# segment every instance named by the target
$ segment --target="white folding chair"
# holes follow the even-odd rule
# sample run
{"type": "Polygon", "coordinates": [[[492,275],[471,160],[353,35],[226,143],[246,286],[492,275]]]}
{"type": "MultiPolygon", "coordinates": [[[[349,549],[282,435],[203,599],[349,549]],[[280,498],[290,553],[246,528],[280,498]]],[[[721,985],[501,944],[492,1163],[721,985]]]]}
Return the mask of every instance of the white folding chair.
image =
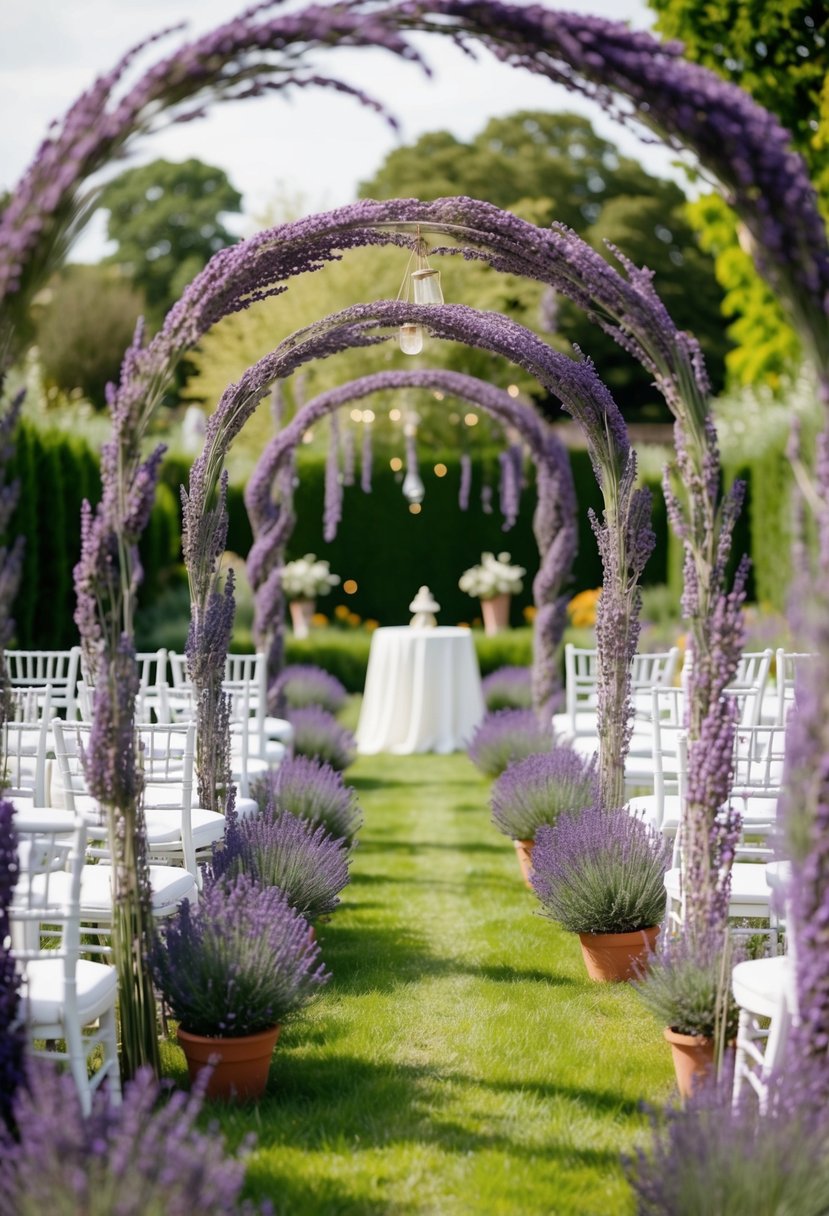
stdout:
{"type": "Polygon", "coordinates": [[[788,652],[779,647],[775,656],[775,692],[772,722],[779,726],[785,725],[790,709],[795,705],[798,676],[815,655],[804,652],[788,652]]]}
{"type": "Polygon", "coordinates": [[[786,751],[786,726],[740,725],[736,730],[733,757],[733,772],[729,802],[740,814],[742,825],[742,838],[738,850],[738,856],[770,859],[773,851],[768,842],[777,830],[777,806],[781,795],[786,751]],[[747,843],[746,837],[759,838],[759,843],[747,843]]]}
{"type": "Polygon", "coordinates": [[[684,693],[681,688],[670,686],[655,686],[650,691],[651,708],[649,718],[652,742],[650,757],[629,757],[626,763],[626,784],[652,785],[653,793],[634,796],[628,801],[628,810],[670,838],[674,838],[679,827],[681,806],[679,783],[679,733],[683,730],[684,714],[684,693]]]}
{"type": "Polygon", "coordinates": [[[255,722],[255,740],[254,753],[264,759],[275,764],[293,753],[294,727],[288,720],[267,714],[267,663],[265,654],[231,654],[226,657],[225,680],[234,683],[248,681],[250,688],[250,712],[255,722]]]}
{"type": "Polygon", "coordinates": [[[48,685],[51,689],[51,708],[71,720],[75,715],[75,692],[80,669],[81,651],[79,645],[67,650],[5,650],[6,669],[12,688],[36,688],[43,689],[48,685]]]}
{"type": "Polygon", "coordinates": [[[51,685],[39,687],[13,689],[10,700],[10,712],[3,724],[1,744],[4,770],[0,776],[4,794],[16,804],[43,807],[47,805],[46,772],[46,760],[50,741],[51,699],[51,685]]]}
{"type": "Polygon", "coordinates": [[[90,1113],[92,1093],[106,1079],[116,1102],[121,1099],[115,1010],[117,994],[117,976],[113,966],[81,957],[81,892],[87,829],[81,816],[49,818],[47,811],[40,819],[32,811],[14,818],[22,869],[9,911],[13,953],[21,978],[20,1018],[25,1025],[29,1053],[67,1061],[77,1087],[83,1112],[90,1113]],[[100,1048],[103,1062],[90,1077],[88,1063],[90,1054],[100,1048]],[[60,1052],[35,1045],[63,1040],[66,1049],[60,1052]]]}
{"type": "Polygon", "coordinates": [[[772,1075],[780,1070],[784,1062],[790,1030],[796,1018],[796,1000],[793,959],[790,955],[743,961],[733,968],[732,989],[734,999],[740,1010],[737,1035],[732,1098],[734,1107],[739,1106],[746,1083],[752,1088],[757,1096],[762,1113],[768,1109],[769,1087],[772,1075]]]}

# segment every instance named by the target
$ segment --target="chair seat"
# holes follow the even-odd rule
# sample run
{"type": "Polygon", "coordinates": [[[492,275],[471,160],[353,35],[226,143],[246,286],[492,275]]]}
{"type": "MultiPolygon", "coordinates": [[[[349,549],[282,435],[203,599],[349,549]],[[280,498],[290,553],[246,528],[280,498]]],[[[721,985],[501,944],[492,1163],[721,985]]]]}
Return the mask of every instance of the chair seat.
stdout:
{"type": "MultiPolygon", "coordinates": [[[[768,910],[771,893],[766,877],[764,864],[738,863],[733,864],[731,871],[731,888],[729,904],[729,916],[761,916],[768,910]]],[[[666,871],[664,883],[669,898],[680,901],[680,870],[678,866],[666,871]]]]}
{"type": "MultiPolygon", "coordinates": [[[[162,865],[150,865],[148,869],[151,892],[151,903],[153,915],[159,916],[168,914],[185,898],[193,899],[197,897],[196,879],[188,870],[179,867],[162,865]]],[[[107,864],[86,864],[82,869],[80,900],[81,920],[96,922],[110,922],[112,915],[112,867],[107,864]]],[[[68,902],[70,874],[63,873],[49,875],[49,900],[68,902]]],[[[35,877],[32,888],[36,891],[41,879],[35,877]]]]}
{"type": "Polygon", "coordinates": [[[760,1017],[774,1017],[780,1006],[781,998],[791,980],[791,961],[789,956],[781,956],[744,961],[734,967],[732,975],[732,989],[736,1003],[741,1007],[760,1017]]]}
{"type": "Polygon", "coordinates": [[[295,734],[294,728],[291,721],[267,715],[261,723],[262,728],[268,739],[276,740],[288,746],[292,745],[295,734]]]}
{"type": "Polygon", "coordinates": [[[631,798],[627,805],[627,810],[649,826],[659,830],[668,835],[674,836],[678,829],[681,810],[681,803],[678,795],[665,795],[662,801],[662,816],[660,820],[660,801],[656,795],[644,795],[637,797],[631,798]]]}
{"type": "MultiPolygon", "coordinates": [[[[26,1016],[30,1025],[36,1027],[59,1027],[63,1020],[64,963],[62,959],[39,958],[28,962],[26,969],[26,980],[23,995],[26,1016]]],[[[76,963],[75,974],[79,1020],[83,1023],[94,1021],[113,1004],[117,987],[116,969],[112,966],[79,958],[76,963]]]]}
{"type": "MultiPolygon", "coordinates": [[[[174,809],[150,807],[145,812],[147,843],[150,853],[166,845],[181,845],[182,837],[180,812],[174,809]]],[[[225,826],[225,816],[204,808],[192,808],[191,813],[192,836],[194,848],[199,849],[208,847],[223,837],[225,826]]]]}

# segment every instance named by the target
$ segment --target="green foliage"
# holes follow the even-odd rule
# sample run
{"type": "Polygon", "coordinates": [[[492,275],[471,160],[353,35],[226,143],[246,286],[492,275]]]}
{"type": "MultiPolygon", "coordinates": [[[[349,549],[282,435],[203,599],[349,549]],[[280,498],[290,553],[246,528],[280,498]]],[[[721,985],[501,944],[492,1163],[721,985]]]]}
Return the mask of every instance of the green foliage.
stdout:
{"type": "Polygon", "coordinates": [[[105,186],[100,204],[109,211],[106,235],[119,246],[109,260],[120,267],[132,283],[143,292],[152,315],[158,320],[178,298],[185,286],[204,266],[213,254],[237,239],[221,222],[221,215],[241,210],[241,195],[230,183],[223,170],[192,158],[180,164],[161,159],[125,171],[105,186]]]}
{"type": "Polygon", "coordinates": [[[45,383],[69,392],[78,388],[87,400],[100,409],[106,406],[105,389],[107,382],[117,382],[123,354],[132,339],[137,319],[144,311],[143,297],[113,267],[76,265],[67,267],[55,277],[46,292],[41,295],[36,315],[36,337],[45,383]]]}
{"type": "MultiPolygon", "coordinates": [[[[657,28],[663,36],[682,40],[685,56],[710,68],[747,90],[756,100],[778,116],[808,164],[824,215],[829,215],[829,80],[826,73],[826,40],[829,35],[829,14],[824,6],[805,0],[782,0],[774,4],[733,3],[729,0],[709,0],[702,6],[695,0],[648,0],[657,15],[657,28]]],[[[706,249],[715,255],[717,277],[726,293],[726,314],[735,318],[728,331],[738,348],[728,357],[728,371],[738,383],[780,386],[780,376],[798,355],[798,342],[783,318],[778,306],[740,246],[736,218],[719,196],[707,196],[692,206],[692,220],[706,249]]]]}

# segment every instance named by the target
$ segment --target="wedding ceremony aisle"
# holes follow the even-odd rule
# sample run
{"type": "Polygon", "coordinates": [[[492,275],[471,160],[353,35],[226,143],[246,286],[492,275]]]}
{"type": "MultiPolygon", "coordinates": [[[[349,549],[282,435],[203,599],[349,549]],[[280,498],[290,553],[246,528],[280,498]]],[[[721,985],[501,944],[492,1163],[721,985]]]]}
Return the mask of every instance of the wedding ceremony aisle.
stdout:
{"type": "MultiPolygon", "coordinates": [[[[357,789],[365,817],[342,906],[317,932],[333,981],[305,1015],[286,1029],[276,1049],[266,1097],[255,1107],[208,1106],[206,1118],[218,1121],[233,1148],[252,1132],[257,1138],[248,1169],[248,1195],[272,1200],[275,1212],[307,1216],[387,1216],[391,1214],[612,1216],[634,1210],[619,1158],[647,1140],[648,1116],[643,1104],[660,1105],[673,1090],[673,1069],[661,1031],[628,985],[594,984],[586,979],[578,941],[536,913],[539,904],[521,880],[513,847],[489,823],[489,786],[464,755],[362,756],[347,775],[357,789]]],[[[165,1071],[182,1078],[185,1069],[177,1047],[165,1045],[165,1071]]]]}

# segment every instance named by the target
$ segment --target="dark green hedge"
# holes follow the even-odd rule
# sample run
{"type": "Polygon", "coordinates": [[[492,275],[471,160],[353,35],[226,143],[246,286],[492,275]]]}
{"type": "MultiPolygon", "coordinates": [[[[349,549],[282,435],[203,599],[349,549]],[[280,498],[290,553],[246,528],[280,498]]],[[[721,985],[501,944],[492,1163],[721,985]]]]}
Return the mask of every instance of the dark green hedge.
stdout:
{"type": "MultiPolygon", "coordinates": [[[[460,461],[458,452],[432,452],[420,469],[427,489],[420,514],[412,515],[402,494],[402,473],[393,473],[386,458],[377,457],[372,494],[365,495],[358,485],[345,488],[343,517],[336,540],[326,545],[322,538],[324,459],[300,453],[296,494],[297,526],[289,551],[290,558],[311,552],[328,559],[334,572],[357,583],[357,591],[348,596],[339,587],[318,606],[329,615],[341,603],[360,616],[387,624],[406,620],[409,604],[421,583],[429,584],[440,605],[443,622],[470,621],[478,615],[478,605],[457,588],[461,572],[479,560],[482,550],[508,551],[515,562],[534,572],[539,561],[531,526],[534,488],[525,488],[516,527],[505,533],[497,505],[498,461],[495,451],[475,456],[470,510],[459,512],[460,461]],[[481,509],[481,487],[490,484],[494,502],[491,515],[481,509]],[[439,462],[449,471],[441,478],[434,471],[439,462]]],[[[95,502],[100,492],[97,454],[83,441],[64,432],[40,430],[24,422],[18,429],[15,467],[22,484],[21,499],[10,526],[10,537],[22,533],[28,541],[22,583],[15,609],[17,646],[64,647],[76,640],[72,570],[78,559],[80,504],[85,497],[95,502]]],[[[749,468],[728,470],[726,480],[747,475],[750,489],[748,508],[738,529],[735,551],[751,550],[759,600],[781,608],[786,594],[790,469],[784,455],[769,453],[749,468]]],[[[163,464],[156,505],[140,550],[145,573],[139,604],[150,605],[164,589],[180,580],[180,486],[190,470],[185,460],[169,458],[163,464]]],[[[601,568],[587,513],[602,506],[586,451],[571,452],[579,506],[580,547],[571,592],[600,585],[601,568]]],[[[681,586],[681,545],[668,533],[662,491],[654,484],[654,525],[658,543],[645,575],[645,583],[681,586]]],[[[230,486],[228,548],[244,556],[250,547],[251,535],[240,486],[230,486]]],[[[523,624],[522,610],[532,602],[530,578],[513,604],[512,625],[523,624]]]]}

